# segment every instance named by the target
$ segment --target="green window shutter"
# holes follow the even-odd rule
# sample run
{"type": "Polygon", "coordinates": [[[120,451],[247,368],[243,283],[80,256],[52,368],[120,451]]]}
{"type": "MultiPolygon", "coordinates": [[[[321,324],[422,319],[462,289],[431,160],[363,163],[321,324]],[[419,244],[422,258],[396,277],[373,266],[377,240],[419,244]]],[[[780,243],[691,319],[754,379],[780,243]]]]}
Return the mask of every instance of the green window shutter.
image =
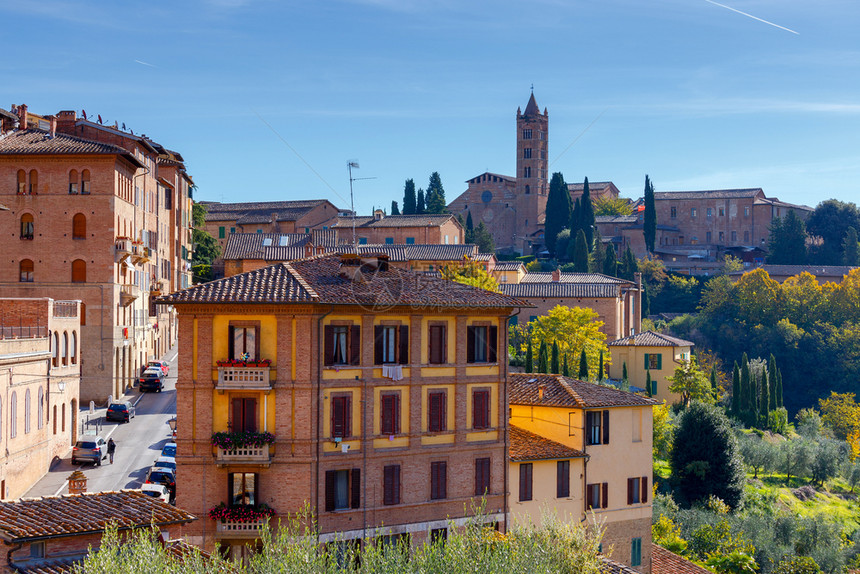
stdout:
{"type": "Polygon", "coordinates": [[[650,366],[650,356],[647,352],[644,355],[644,366],[645,370],[648,370],[650,366]]]}
{"type": "Polygon", "coordinates": [[[225,228],[223,227],[219,227],[218,234],[219,234],[219,238],[224,238],[225,236],[225,228]]]}
{"type": "Polygon", "coordinates": [[[662,368],[662,352],[661,354],[657,354],[657,370],[661,370],[662,368]]]}

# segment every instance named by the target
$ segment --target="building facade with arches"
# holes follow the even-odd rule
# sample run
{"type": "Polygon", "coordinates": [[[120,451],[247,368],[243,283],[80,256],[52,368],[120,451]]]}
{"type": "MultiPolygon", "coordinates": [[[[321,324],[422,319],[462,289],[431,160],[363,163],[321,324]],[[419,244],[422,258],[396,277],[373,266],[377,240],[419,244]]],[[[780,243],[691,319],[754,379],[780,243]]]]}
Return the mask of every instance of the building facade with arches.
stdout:
{"type": "Polygon", "coordinates": [[[50,298],[0,298],[0,501],[21,498],[48,471],[53,461],[66,455],[77,439],[81,373],[81,302],[76,300],[54,300],[50,298]]]}

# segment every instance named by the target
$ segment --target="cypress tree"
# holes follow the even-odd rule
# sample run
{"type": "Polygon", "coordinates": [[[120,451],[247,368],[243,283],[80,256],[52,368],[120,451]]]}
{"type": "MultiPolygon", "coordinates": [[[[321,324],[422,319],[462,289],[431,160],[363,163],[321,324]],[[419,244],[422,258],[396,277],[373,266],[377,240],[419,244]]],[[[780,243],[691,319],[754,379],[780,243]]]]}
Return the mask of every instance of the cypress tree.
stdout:
{"type": "Polygon", "coordinates": [[[641,312],[642,316],[647,317],[650,313],[650,297],[647,286],[647,283],[643,281],[642,284],[642,299],[641,312]]]}
{"type": "Polygon", "coordinates": [[[433,172],[430,177],[427,191],[425,195],[426,209],[428,213],[439,214],[446,212],[447,206],[444,189],[438,172],[433,172]]]}
{"type": "Polygon", "coordinates": [[[614,247],[611,243],[606,246],[603,270],[603,274],[613,277],[617,277],[617,256],[614,247]]]}
{"type": "Polygon", "coordinates": [[[715,397],[717,396],[718,392],[717,374],[716,372],[715,363],[712,367],[710,374],[710,383],[712,392],[715,397]]]}
{"type": "Polygon", "coordinates": [[[646,173],[644,196],[644,221],[643,230],[646,247],[649,252],[653,252],[655,247],[656,231],[657,224],[654,191],[653,184],[646,173]]]}
{"type": "Polygon", "coordinates": [[[650,369],[646,370],[646,387],[647,395],[652,398],[653,394],[652,385],[652,381],[650,373],[650,369]]]}
{"type": "Polygon", "coordinates": [[[777,372],[775,356],[772,353],[769,358],[768,369],[768,412],[775,410],[777,407],[776,402],[777,372]]]}
{"type": "Polygon", "coordinates": [[[559,374],[560,371],[559,366],[559,349],[557,341],[553,341],[552,351],[551,356],[551,361],[550,372],[554,374],[559,374]]]}
{"type": "Polygon", "coordinates": [[[548,373],[549,364],[548,357],[548,352],[546,342],[542,341],[539,349],[538,360],[538,366],[537,371],[540,373],[548,373]]]}
{"type": "Polygon", "coordinates": [[[622,263],[621,271],[619,275],[620,277],[629,281],[634,281],[634,273],[638,272],[638,264],[628,244],[624,256],[622,263]]]}
{"type": "Polygon", "coordinates": [[[593,234],[595,222],[595,218],[593,206],[591,200],[588,180],[587,176],[584,180],[583,194],[580,200],[581,213],[580,216],[580,225],[585,233],[589,250],[593,245],[593,234]]]}
{"type": "Polygon", "coordinates": [[[572,259],[575,272],[583,273],[587,273],[589,268],[588,261],[589,261],[588,246],[587,239],[584,231],[581,228],[577,233],[575,241],[570,244],[573,246],[573,255],[572,259]]]}
{"type": "Polygon", "coordinates": [[[577,198],[574,203],[571,212],[569,228],[571,231],[571,237],[575,237],[577,232],[582,229],[581,216],[582,211],[581,208],[581,203],[579,198],[577,198]]]}
{"type": "Polygon", "coordinates": [[[549,187],[549,192],[547,198],[545,228],[545,243],[549,252],[558,258],[565,254],[556,252],[558,234],[569,224],[572,208],[570,194],[561,172],[557,172],[552,175],[549,187]]]}
{"type": "Polygon", "coordinates": [[[784,406],[783,401],[783,388],[781,372],[778,368],[777,371],[776,396],[777,409],[784,406]]]}
{"type": "Polygon", "coordinates": [[[586,353],[584,347],[581,352],[580,359],[578,378],[584,381],[588,379],[588,369],[587,358],[586,353]]]}
{"type": "Polygon", "coordinates": [[[593,273],[602,273],[603,270],[606,253],[602,243],[602,238],[599,229],[595,226],[593,244],[590,249],[591,251],[590,268],[593,273]]]}
{"type": "Polygon", "coordinates": [[[416,210],[415,214],[423,214],[426,212],[425,197],[423,189],[419,188],[417,194],[416,210]]]}
{"type": "Polygon", "coordinates": [[[569,376],[569,375],[568,357],[566,353],[563,358],[562,375],[565,376],[569,376]]]}
{"type": "Polygon", "coordinates": [[[598,376],[598,381],[602,382],[604,378],[604,356],[603,351],[601,348],[599,357],[598,376]]]}
{"type": "Polygon", "coordinates": [[[398,202],[394,200],[392,200],[391,205],[391,215],[399,215],[401,214],[398,206],[398,202]]]}
{"type": "Polygon", "coordinates": [[[748,358],[744,352],[741,362],[741,368],[740,389],[741,393],[739,402],[740,406],[740,419],[746,421],[748,417],[750,400],[749,396],[750,382],[750,372],[748,358]]]}
{"type": "Polygon", "coordinates": [[[471,211],[470,210],[467,214],[466,223],[465,228],[466,226],[466,233],[468,237],[474,230],[473,220],[471,215],[471,211]]]}
{"type": "Polygon", "coordinates": [[[762,428],[767,428],[768,416],[770,411],[771,397],[769,381],[769,373],[762,373],[761,387],[760,412],[760,421],[762,425],[762,428]]]}
{"type": "Polygon", "coordinates": [[[858,243],[858,235],[857,231],[853,226],[849,226],[846,231],[846,235],[842,245],[843,257],[843,264],[849,266],[855,266],[860,265],[860,243],[858,243]]]}
{"type": "Polygon", "coordinates": [[[527,344],[527,348],[525,362],[525,373],[533,373],[534,371],[533,350],[531,337],[529,337],[527,344]]]}
{"type": "Polygon", "coordinates": [[[413,179],[406,179],[404,188],[403,209],[402,213],[405,215],[411,215],[416,214],[417,203],[415,187],[413,179]]]}
{"type": "Polygon", "coordinates": [[[627,380],[628,378],[628,374],[626,362],[627,361],[623,362],[622,371],[622,380],[627,380]]]}
{"type": "Polygon", "coordinates": [[[747,407],[747,424],[751,427],[756,426],[758,417],[758,400],[759,396],[758,387],[758,377],[755,373],[751,372],[749,379],[749,388],[747,394],[747,398],[748,402],[747,407]]]}
{"type": "Polygon", "coordinates": [[[740,369],[736,360],[734,363],[732,381],[732,406],[731,404],[732,415],[739,419],[741,410],[740,405],[741,396],[740,385],[740,369]]]}

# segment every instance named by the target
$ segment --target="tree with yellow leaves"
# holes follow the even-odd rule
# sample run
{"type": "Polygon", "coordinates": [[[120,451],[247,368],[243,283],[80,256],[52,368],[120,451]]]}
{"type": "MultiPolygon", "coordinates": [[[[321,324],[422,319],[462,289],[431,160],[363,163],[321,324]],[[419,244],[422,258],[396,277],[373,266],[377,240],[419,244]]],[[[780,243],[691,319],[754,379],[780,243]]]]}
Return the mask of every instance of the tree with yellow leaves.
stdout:
{"type": "Polygon", "coordinates": [[[544,342],[549,348],[557,341],[560,360],[567,359],[569,365],[579,365],[581,352],[585,350],[590,378],[596,378],[598,372],[601,352],[608,356],[608,349],[605,341],[606,335],[599,330],[605,324],[598,319],[598,314],[589,308],[571,307],[558,305],[544,315],[529,323],[527,329],[534,348],[538,348],[544,342]]]}
{"type": "Polygon", "coordinates": [[[833,390],[830,396],[825,399],[819,399],[819,405],[822,415],[822,422],[831,429],[836,438],[848,442],[851,449],[851,460],[855,460],[860,453],[860,406],[855,402],[855,393],[837,393],[833,390]]]}

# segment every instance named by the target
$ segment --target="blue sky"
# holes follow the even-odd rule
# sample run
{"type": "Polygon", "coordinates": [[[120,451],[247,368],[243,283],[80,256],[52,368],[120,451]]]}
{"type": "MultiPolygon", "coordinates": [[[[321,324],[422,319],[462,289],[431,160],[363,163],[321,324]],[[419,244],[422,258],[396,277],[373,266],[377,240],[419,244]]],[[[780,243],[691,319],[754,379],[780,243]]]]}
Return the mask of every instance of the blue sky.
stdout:
{"type": "Polygon", "coordinates": [[[361,213],[401,198],[405,178],[424,188],[431,172],[439,170],[449,202],[466,189],[463,181],[485,171],[515,174],[515,110],[526,105],[532,83],[538,103],[550,113],[550,171],[561,171],[567,181],[613,181],[627,197],[639,197],[648,173],[657,191],[757,187],[783,200],[813,205],[830,197],[856,202],[860,171],[860,7],[856,1],[724,0],[537,0],[523,2],[463,0],[317,0],[311,1],[223,0],[135,3],[0,0],[0,21],[4,21],[4,56],[0,61],[0,108],[25,102],[35,114],[73,109],[122,123],[183,154],[199,189],[198,200],[257,201],[323,197],[348,208],[347,160],[361,163],[356,177],[376,178],[355,182],[356,207],[361,213]]]}

